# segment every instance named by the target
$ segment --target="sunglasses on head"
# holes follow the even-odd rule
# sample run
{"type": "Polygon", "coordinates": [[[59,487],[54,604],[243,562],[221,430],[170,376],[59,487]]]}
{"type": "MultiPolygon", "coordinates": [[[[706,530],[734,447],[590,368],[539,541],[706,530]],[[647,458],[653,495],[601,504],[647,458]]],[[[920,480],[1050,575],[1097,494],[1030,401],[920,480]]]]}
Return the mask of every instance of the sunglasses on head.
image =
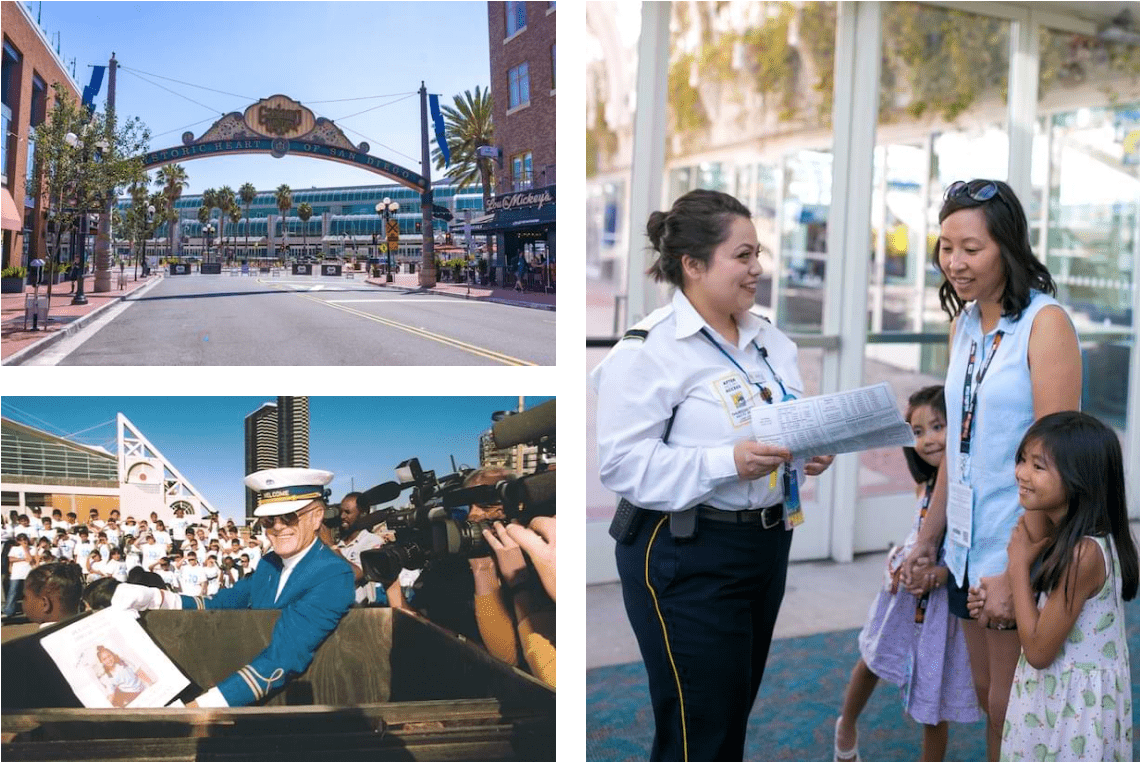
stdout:
{"type": "Polygon", "coordinates": [[[262,517],[258,519],[257,526],[264,530],[271,530],[279,520],[286,527],[296,526],[301,516],[315,509],[320,505],[315,505],[303,509],[300,511],[295,511],[280,515],[262,517]]]}
{"type": "Polygon", "coordinates": [[[965,196],[976,202],[983,203],[1001,195],[997,184],[992,181],[956,181],[949,186],[945,195],[946,200],[965,196]]]}

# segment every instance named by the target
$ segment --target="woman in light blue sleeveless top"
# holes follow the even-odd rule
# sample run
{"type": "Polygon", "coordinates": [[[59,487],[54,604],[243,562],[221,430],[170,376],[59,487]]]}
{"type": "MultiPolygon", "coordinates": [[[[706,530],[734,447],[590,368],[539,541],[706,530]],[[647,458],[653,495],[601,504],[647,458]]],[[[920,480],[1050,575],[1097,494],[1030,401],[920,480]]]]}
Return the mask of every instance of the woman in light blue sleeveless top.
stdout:
{"type": "MultiPolygon", "coordinates": [[[[950,610],[962,619],[978,701],[987,713],[987,757],[992,762],[999,759],[1001,731],[1020,648],[1006,575],[1006,548],[1011,531],[1022,511],[1014,470],[1017,445],[1033,421],[1052,412],[1080,409],[1081,357],[1075,329],[1053,295],[1056,289],[1046,268],[1033,256],[1025,213],[1011,188],[1001,181],[975,180],[951,184],[939,215],[941,226],[937,254],[944,281],[939,291],[942,307],[952,319],[949,361],[945,385],[947,406],[947,456],[943,461],[927,518],[903,571],[911,593],[923,593],[921,567],[935,562],[937,549],[943,545],[950,573],[950,610]]],[[[1040,537],[1046,528],[1038,524],[1032,530],[1040,537]]]]}

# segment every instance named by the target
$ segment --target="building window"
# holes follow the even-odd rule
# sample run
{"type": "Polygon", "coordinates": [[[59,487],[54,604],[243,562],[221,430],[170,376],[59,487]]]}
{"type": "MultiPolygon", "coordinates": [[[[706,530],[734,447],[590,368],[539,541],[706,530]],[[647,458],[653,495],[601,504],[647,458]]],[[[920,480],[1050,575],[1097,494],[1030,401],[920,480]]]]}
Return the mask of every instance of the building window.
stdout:
{"type": "Polygon", "coordinates": [[[530,151],[514,156],[511,161],[513,190],[518,191],[533,188],[532,152],[528,152],[530,151]]]}
{"type": "Polygon", "coordinates": [[[39,126],[46,118],[47,108],[47,87],[45,81],[39,76],[33,73],[32,84],[32,91],[30,115],[30,125],[33,127],[39,126]]]}
{"type": "Polygon", "coordinates": [[[526,10],[524,2],[505,2],[506,26],[507,39],[514,35],[526,27],[526,10]]]}
{"type": "Polygon", "coordinates": [[[509,110],[528,104],[530,100],[529,91],[529,79],[528,64],[525,62],[509,70],[509,110]]]}
{"type": "Polygon", "coordinates": [[[0,170],[2,170],[4,186],[8,184],[8,175],[15,169],[8,165],[15,153],[14,149],[16,136],[11,128],[15,115],[14,110],[19,90],[19,69],[22,56],[19,51],[5,39],[3,45],[2,73],[0,83],[0,99],[3,105],[3,133],[0,137],[0,170]]]}

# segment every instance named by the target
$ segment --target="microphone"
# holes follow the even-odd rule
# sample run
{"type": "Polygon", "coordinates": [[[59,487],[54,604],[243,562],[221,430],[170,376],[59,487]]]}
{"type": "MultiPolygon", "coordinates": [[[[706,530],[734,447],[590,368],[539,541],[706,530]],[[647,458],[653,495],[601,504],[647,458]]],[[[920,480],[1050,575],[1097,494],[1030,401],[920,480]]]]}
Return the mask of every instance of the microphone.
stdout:
{"type": "Polygon", "coordinates": [[[375,486],[369,489],[362,494],[358,500],[358,504],[369,507],[385,503],[395,499],[400,495],[402,488],[400,484],[394,481],[390,481],[375,486]]]}
{"type": "Polygon", "coordinates": [[[556,489],[556,471],[547,471],[512,480],[504,480],[492,485],[480,485],[454,490],[441,495],[443,506],[447,508],[477,504],[502,503],[505,507],[531,506],[555,499],[556,489]]]}
{"type": "Polygon", "coordinates": [[[492,425],[492,438],[497,449],[502,449],[516,445],[536,441],[545,436],[553,436],[556,428],[556,400],[552,399],[527,411],[508,416],[492,425]]]}

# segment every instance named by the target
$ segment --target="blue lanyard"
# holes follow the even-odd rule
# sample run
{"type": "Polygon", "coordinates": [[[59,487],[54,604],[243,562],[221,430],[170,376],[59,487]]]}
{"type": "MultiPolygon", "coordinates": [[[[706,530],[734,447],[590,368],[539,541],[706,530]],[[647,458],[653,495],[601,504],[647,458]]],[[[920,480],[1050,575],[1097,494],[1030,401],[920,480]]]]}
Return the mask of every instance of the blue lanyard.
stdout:
{"type": "MultiPolygon", "coordinates": [[[[757,349],[773,377],[779,386],[783,395],[781,401],[788,401],[796,398],[788,393],[778,374],[776,373],[769,360],[766,348],[757,345],[754,339],[750,344],[757,349]]],[[[749,375],[737,361],[718,343],[705,327],[701,327],[700,333],[730,361],[743,374],[745,379],[749,380],[749,375]]],[[[750,381],[760,390],[761,396],[769,405],[774,403],[771,392],[758,382],[750,381]]]]}

